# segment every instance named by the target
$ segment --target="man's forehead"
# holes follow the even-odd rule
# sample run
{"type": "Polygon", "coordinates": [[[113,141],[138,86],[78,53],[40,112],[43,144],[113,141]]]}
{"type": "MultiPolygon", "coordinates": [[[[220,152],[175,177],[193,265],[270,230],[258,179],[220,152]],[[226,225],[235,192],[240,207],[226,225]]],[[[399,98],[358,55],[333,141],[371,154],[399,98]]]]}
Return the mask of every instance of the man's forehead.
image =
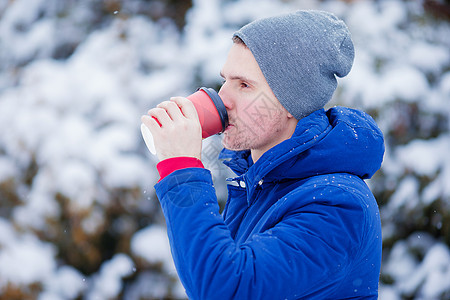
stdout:
{"type": "Polygon", "coordinates": [[[258,64],[257,63],[251,52],[246,46],[237,44],[233,44],[227,59],[220,73],[221,77],[222,77],[228,80],[233,79],[245,81],[251,83],[260,80],[263,76],[258,64]]]}

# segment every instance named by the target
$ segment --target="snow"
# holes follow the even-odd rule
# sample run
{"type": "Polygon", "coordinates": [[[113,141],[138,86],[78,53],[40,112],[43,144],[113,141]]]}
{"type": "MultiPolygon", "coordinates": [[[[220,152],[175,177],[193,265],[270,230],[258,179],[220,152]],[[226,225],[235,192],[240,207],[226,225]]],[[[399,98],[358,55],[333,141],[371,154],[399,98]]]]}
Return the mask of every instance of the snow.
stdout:
{"type": "Polygon", "coordinates": [[[39,18],[39,14],[46,2],[42,0],[35,0],[31,1],[16,1],[10,5],[5,11],[0,24],[0,35],[9,42],[1,45],[6,46],[9,53],[13,54],[12,61],[25,61],[31,56],[37,53],[43,56],[48,55],[53,45],[52,37],[54,36],[52,31],[54,27],[50,23],[50,21],[42,20],[36,22],[39,18]],[[22,46],[26,44],[26,48],[22,46]]]}
{"type": "MultiPolygon", "coordinates": [[[[423,190],[422,201],[427,204],[430,204],[437,199],[450,197],[450,189],[448,184],[450,181],[450,159],[448,155],[442,155],[442,153],[446,153],[450,147],[450,136],[448,135],[441,135],[439,138],[427,140],[415,140],[408,144],[397,149],[397,154],[398,160],[403,167],[413,171],[417,174],[430,178],[437,177],[423,190]]],[[[414,202],[414,197],[410,200],[414,202]]],[[[410,206],[414,206],[414,204],[409,204],[410,206]]],[[[418,191],[418,186],[416,190],[418,191]]]]}
{"type": "Polygon", "coordinates": [[[419,198],[416,196],[419,188],[419,182],[414,177],[410,176],[403,180],[399,186],[398,185],[395,192],[392,196],[387,208],[388,211],[394,211],[402,206],[413,207],[417,206],[419,202],[419,198]]]}
{"type": "Polygon", "coordinates": [[[112,259],[104,263],[101,268],[99,274],[96,274],[93,278],[93,288],[88,294],[87,299],[107,299],[116,298],[121,290],[122,286],[122,278],[131,275],[134,271],[134,265],[131,259],[127,255],[123,254],[116,254],[112,259]]]}
{"type": "MultiPolygon", "coordinates": [[[[232,33],[250,20],[299,9],[323,9],[331,11],[344,18],[352,34],[356,50],[355,63],[350,75],[339,80],[339,87],[330,105],[348,105],[372,112],[386,136],[386,151],[383,169],[370,183],[384,197],[381,212],[384,239],[390,245],[384,250],[382,276],[390,276],[392,282],[380,282],[380,299],[394,300],[413,296],[423,299],[435,299],[450,295],[450,261],[449,246],[443,236],[450,204],[450,134],[450,80],[449,23],[437,20],[424,13],[421,1],[298,1],[244,0],[235,1],[195,0],[186,15],[186,26],[179,31],[169,18],[151,19],[142,7],[149,6],[155,15],[164,14],[166,7],[162,3],[127,2],[119,9],[102,6],[96,1],[16,0],[0,2],[0,224],[0,290],[12,284],[25,290],[36,283],[43,289],[29,298],[47,299],[105,299],[128,295],[130,299],[164,297],[170,294],[182,299],[185,295],[174,268],[164,222],[152,186],[158,179],[155,169],[155,158],[147,152],[139,132],[140,116],[157,103],[174,95],[188,95],[201,86],[217,87],[221,81],[219,73],[231,44],[232,33]],[[59,242],[68,238],[61,226],[72,226],[78,230],[78,241],[104,250],[101,237],[112,236],[118,240],[102,258],[95,270],[84,274],[80,265],[61,256],[59,242]],[[402,221],[425,218],[420,209],[435,211],[423,228],[413,228],[406,233],[398,231],[402,221]],[[396,126],[416,108],[422,123],[404,133],[395,132],[396,126]],[[394,140],[399,136],[405,139],[401,142],[394,140]]],[[[215,159],[221,148],[219,137],[204,140],[203,146],[205,165],[213,171],[213,180],[221,180],[229,174],[215,159]]],[[[222,199],[227,195],[224,186],[216,184],[218,196],[222,199]]]]}
{"type": "Polygon", "coordinates": [[[424,98],[428,92],[428,83],[426,78],[422,72],[411,66],[395,66],[391,69],[387,69],[382,75],[382,79],[378,87],[383,87],[380,97],[390,102],[391,101],[399,99],[410,102],[418,101],[424,98]]]}
{"type": "Polygon", "coordinates": [[[422,42],[417,42],[415,46],[409,49],[408,56],[408,60],[416,67],[425,72],[434,73],[438,73],[442,71],[442,67],[448,64],[450,59],[450,54],[447,48],[439,45],[433,45],[428,43],[422,42]],[[428,59],[424,59],[425,56],[428,59]]]}
{"type": "Polygon", "coordinates": [[[433,298],[438,298],[442,293],[446,291],[448,282],[450,282],[450,250],[443,244],[439,243],[434,245],[428,251],[419,268],[412,278],[412,280],[425,281],[419,294],[420,297],[432,299],[433,298]]]}
{"type": "Polygon", "coordinates": [[[4,182],[17,176],[17,170],[13,162],[6,157],[4,156],[0,156],[0,182],[4,182]]]}
{"type": "Polygon", "coordinates": [[[385,272],[395,278],[399,283],[397,286],[398,291],[405,295],[413,295],[418,286],[422,285],[418,294],[420,299],[438,299],[441,294],[446,291],[450,276],[450,252],[447,246],[441,243],[433,244],[430,237],[425,234],[417,234],[418,239],[424,239],[429,241],[424,243],[428,245],[429,249],[426,249],[426,255],[420,263],[417,261],[409,250],[408,243],[414,243],[412,239],[406,242],[398,242],[392,250],[389,262],[384,265],[385,272]]]}
{"type": "Polygon", "coordinates": [[[51,279],[46,282],[44,292],[39,299],[74,299],[78,296],[85,290],[87,286],[82,274],[75,269],[71,267],[67,266],[62,266],[55,272],[51,279]]]}
{"type": "Polygon", "coordinates": [[[390,260],[389,262],[383,265],[384,272],[385,272],[397,280],[408,279],[410,275],[417,267],[417,263],[411,253],[409,253],[408,248],[406,242],[398,242],[391,251],[390,260]]]}
{"type": "Polygon", "coordinates": [[[415,140],[408,144],[397,149],[397,156],[402,164],[412,169],[419,174],[428,176],[430,177],[434,175],[443,164],[448,160],[446,156],[439,155],[445,153],[450,147],[450,141],[448,136],[443,136],[436,139],[426,140],[415,140]],[[426,153],[426,155],[422,154],[426,153]]]}
{"type": "Polygon", "coordinates": [[[164,268],[170,272],[175,272],[175,267],[172,258],[170,254],[170,248],[166,229],[161,226],[155,225],[151,225],[135,233],[131,242],[131,248],[132,252],[139,257],[143,258],[150,263],[156,264],[163,262],[164,268]]]}
{"type": "Polygon", "coordinates": [[[380,285],[378,299],[398,300],[400,300],[401,299],[396,289],[390,286],[380,285]]]}
{"type": "Polygon", "coordinates": [[[4,288],[9,283],[13,283],[19,285],[25,285],[48,280],[52,275],[56,267],[56,263],[54,259],[55,250],[52,244],[41,242],[36,236],[29,234],[17,234],[11,226],[4,220],[0,218],[0,231],[2,237],[0,241],[0,249],[3,249],[0,253],[0,288],[4,288]]]}
{"type": "Polygon", "coordinates": [[[442,92],[442,95],[450,95],[450,72],[446,72],[442,77],[440,84],[440,88],[442,92]]]}

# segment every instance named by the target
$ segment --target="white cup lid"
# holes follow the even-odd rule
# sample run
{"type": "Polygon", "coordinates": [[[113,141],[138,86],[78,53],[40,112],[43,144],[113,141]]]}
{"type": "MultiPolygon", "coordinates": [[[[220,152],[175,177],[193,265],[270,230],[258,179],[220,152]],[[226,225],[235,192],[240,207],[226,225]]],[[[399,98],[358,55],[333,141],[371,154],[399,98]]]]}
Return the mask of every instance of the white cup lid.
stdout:
{"type": "Polygon", "coordinates": [[[141,133],[148,149],[153,155],[156,155],[156,151],[152,134],[151,133],[147,126],[143,124],[141,124],[141,133]]]}

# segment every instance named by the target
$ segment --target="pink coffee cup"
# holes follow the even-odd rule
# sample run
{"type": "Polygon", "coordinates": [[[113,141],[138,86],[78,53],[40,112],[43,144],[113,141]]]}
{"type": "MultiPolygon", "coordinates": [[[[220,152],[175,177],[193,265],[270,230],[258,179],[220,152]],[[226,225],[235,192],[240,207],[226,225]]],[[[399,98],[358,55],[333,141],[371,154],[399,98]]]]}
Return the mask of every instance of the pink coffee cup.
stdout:
{"type": "MultiPolygon", "coordinates": [[[[202,130],[202,138],[206,138],[224,131],[228,125],[228,115],[224,104],[218,94],[214,89],[202,87],[194,93],[186,97],[188,99],[193,103],[198,115],[202,130]]],[[[141,132],[147,147],[152,154],[156,154],[153,138],[149,129],[143,124],[141,124],[141,132]]]]}

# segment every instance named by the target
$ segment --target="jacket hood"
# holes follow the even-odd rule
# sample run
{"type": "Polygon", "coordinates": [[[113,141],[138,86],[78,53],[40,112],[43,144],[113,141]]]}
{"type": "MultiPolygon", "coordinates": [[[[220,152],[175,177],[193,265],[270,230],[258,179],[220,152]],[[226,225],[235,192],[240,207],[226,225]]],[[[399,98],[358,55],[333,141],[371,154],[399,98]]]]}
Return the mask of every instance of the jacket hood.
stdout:
{"type": "Polygon", "coordinates": [[[321,109],[300,120],[292,137],[286,140],[264,153],[254,165],[249,150],[239,151],[234,151],[223,149],[219,157],[228,166],[239,176],[246,177],[247,184],[255,185],[262,179],[266,182],[294,179],[303,179],[311,176],[334,173],[349,173],[365,179],[370,178],[381,166],[384,153],[384,142],[383,135],[373,119],[367,114],[361,111],[342,107],[334,107],[327,111],[321,109]]]}

